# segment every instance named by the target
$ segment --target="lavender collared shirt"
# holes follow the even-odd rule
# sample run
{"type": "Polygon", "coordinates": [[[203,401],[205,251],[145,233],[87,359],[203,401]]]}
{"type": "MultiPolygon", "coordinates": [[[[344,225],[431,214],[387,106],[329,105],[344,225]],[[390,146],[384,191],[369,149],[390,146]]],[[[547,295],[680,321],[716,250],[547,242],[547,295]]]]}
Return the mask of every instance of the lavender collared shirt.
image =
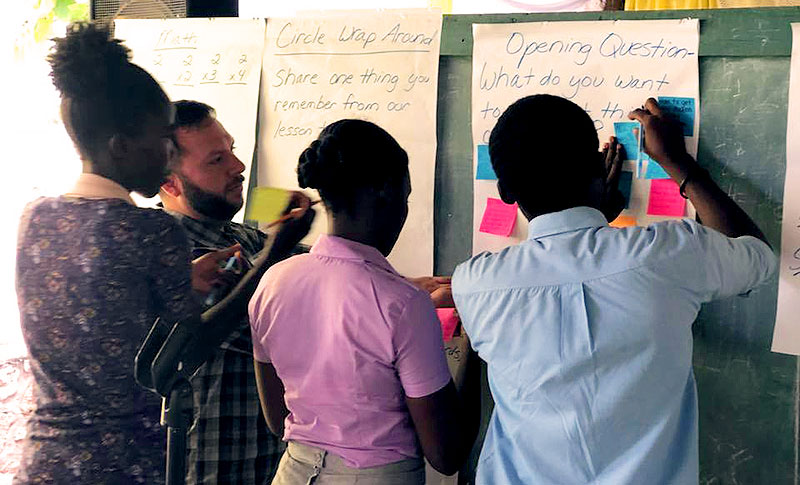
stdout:
{"type": "Polygon", "coordinates": [[[334,236],[322,235],[308,254],[294,257],[272,267],[263,278],[249,305],[255,359],[260,362],[272,363],[285,387],[285,400],[290,414],[286,418],[284,439],[319,447],[339,456],[350,466],[361,468],[382,465],[421,455],[405,399],[427,396],[444,387],[451,379],[444,354],[441,330],[429,294],[404,280],[376,248],[334,236]]]}

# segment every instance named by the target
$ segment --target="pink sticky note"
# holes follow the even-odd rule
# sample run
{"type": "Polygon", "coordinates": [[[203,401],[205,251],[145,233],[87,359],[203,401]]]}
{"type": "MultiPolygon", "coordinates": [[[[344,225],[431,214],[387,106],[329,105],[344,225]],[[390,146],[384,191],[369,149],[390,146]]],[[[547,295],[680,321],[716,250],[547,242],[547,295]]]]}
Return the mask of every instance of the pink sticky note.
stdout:
{"type": "Polygon", "coordinates": [[[684,216],[686,200],[680,195],[678,184],[669,179],[653,179],[651,184],[647,215],[673,216],[680,217],[684,216]]]}
{"type": "Polygon", "coordinates": [[[455,308],[437,308],[436,311],[441,324],[443,337],[444,341],[446,342],[452,339],[459,320],[458,316],[455,308]]]}
{"type": "Polygon", "coordinates": [[[488,198],[486,206],[479,229],[480,232],[508,237],[513,231],[517,217],[518,207],[517,203],[511,204],[506,204],[499,199],[493,198],[488,198]]]}

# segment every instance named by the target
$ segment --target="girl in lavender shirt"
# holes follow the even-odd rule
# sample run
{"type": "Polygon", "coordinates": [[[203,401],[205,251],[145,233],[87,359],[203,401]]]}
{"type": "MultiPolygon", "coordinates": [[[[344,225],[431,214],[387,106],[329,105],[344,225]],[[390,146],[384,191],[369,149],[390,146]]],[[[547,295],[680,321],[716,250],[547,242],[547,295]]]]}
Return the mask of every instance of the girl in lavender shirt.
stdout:
{"type": "Polygon", "coordinates": [[[398,274],[386,259],[396,242],[408,214],[408,197],[411,192],[407,154],[387,132],[368,121],[342,120],[329,125],[301,156],[297,170],[300,187],[317,189],[327,209],[328,233],[320,237],[309,252],[273,266],[262,280],[249,306],[261,403],[270,428],[289,443],[273,484],[386,484],[424,484],[424,457],[438,470],[449,475],[458,470],[473,445],[478,419],[464,414],[446,364],[440,327],[429,295],[398,274]]]}

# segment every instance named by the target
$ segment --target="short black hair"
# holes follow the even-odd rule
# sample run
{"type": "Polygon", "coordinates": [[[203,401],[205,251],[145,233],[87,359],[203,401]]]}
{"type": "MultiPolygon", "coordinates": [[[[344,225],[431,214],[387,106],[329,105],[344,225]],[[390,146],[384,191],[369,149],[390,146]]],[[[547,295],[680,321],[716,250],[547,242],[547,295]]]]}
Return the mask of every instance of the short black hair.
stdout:
{"type": "Polygon", "coordinates": [[[506,109],[491,132],[489,143],[490,159],[500,185],[516,201],[527,208],[541,213],[561,210],[585,203],[590,184],[600,173],[601,164],[598,152],[599,145],[597,133],[593,120],[581,107],[566,99],[557,96],[538,94],[521,98],[506,109]]]}
{"type": "Polygon", "coordinates": [[[175,108],[175,119],[174,124],[176,128],[193,128],[201,125],[210,119],[215,119],[216,115],[215,110],[211,106],[201,102],[192,100],[180,100],[174,102],[173,105],[175,108]]]}
{"type": "Polygon", "coordinates": [[[351,212],[356,209],[355,202],[357,193],[364,190],[373,190],[386,193],[387,196],[394,196],[403,186],[408,170],[408,157],[405,151],[389,133],[377,125],[368,121],[352,119],[343,119],[326,126],[315,141],[300,154],[297,170],[299,187],[317,189],[327,208],[333,212],[351,212]]]}
{"type": "Polygon", "coordinates": [[[145,70],[130,62],[130,50],[122,44],[120,40],[111,38],[107,27],[89,23],[76,23],[69,25],[65,37],[53,39],[54,44],[48,57],[52,69],[51,76],[64,101],[63,112],[68,130],[80,152],[93,158],[111,136],[117,133],[132,135],[140,134],[148,116],[156,114],[169,107],[169,99],[159,85],[145,70]]]}

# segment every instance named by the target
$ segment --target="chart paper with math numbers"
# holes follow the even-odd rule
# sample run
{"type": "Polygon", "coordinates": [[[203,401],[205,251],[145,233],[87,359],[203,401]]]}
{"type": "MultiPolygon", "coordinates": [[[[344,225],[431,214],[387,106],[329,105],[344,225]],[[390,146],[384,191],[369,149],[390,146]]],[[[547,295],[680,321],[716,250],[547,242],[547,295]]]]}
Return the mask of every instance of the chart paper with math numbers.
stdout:
{"type": "MultiPolygon", "coordinates": [[[[268,18],[263,66],[258,147],[258,184],[291,188],[297,187],[296,167],[299,155],[319,134],[325,125],[344,118],[362,119],[374,122],[390,133],[408,153],[412,192],[409,199],[409,214],[399,240],[388,259],[398,271],[407,276],[431,275],[433,268],[433,203],[436,138],[438,71],[442,17],[440,11],[421,9],[406,10],[338,11],[305,14],[295,18],[268,18]]],[[[321,208],[306,242],[313,243],[326,226],[326,219],[321,208]]],[[[381,153],[375,153],[375,164],[381,163],[381,153]]]]}
{"type": "MultiPolygon", "coordinates": [[[[133,61],[155,77],[172,101],[184,99],[200,101],[215,108],[218,119],[235,140],[235,154],[246,165],[244,185],[246,198],[251,164],[253,158],[258,105],[258,95],[264,39],[265,23],[263,19],[245,19],[225,18],[197,19],[124,19],[115,21],[115,37],[123,40],[133,53],[133,61]]],[[[233,219],[242,222],[244,210],[240,210],[233,219]]]]}
{"type": "Polygon", "coordinates": [[[786,173],[783,210],[780,266],[776,323],[773,338],[772,351],[800,355],[800,23],[792,23],[793,44],[790,68],[788,118],[787,122],[786,173]]]}
{"type": "MultiPolygon", "coordinates": [[[[496,251],[527,238],[527,221],[514,206],[504,207],[500,201],[488,151],[489,136],[498,118],[508,106],[518,99],[532,94],[550,94],[567,98],[585,109],[594,122],[601,144],[614,134],[623,143],[627,155],[619,187],[627,199],[627,206],[616,225],[644,225],[665,219],[694,216],[694,210],[678,193],[678,186],[667,177],[665,172],[641,150],[641,129],[626,117],[630,111],[641,106],[648,97],[657,98],[662,106],[682,122],[688,151],[694,156],[697,150],[699,119],[698,53],[699,27],[697,19],[668,20],[565,22],[544,22],[473,25],[472,119],[474,170],[473,255],[485,251],[496,251]]],[[[547,162],[570,163],[567,159],[547,162]]]]}

